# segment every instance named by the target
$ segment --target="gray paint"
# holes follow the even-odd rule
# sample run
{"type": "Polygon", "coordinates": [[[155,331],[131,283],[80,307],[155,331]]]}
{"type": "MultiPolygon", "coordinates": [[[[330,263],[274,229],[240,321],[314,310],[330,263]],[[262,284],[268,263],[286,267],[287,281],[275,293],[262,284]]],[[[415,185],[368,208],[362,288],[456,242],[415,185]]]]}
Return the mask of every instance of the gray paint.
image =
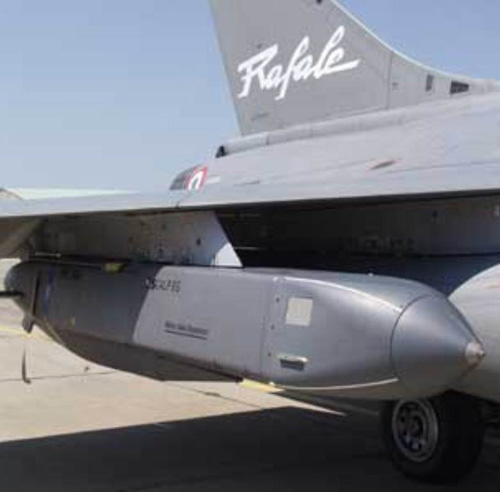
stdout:
{"type": "Polygon", "coordinates": [[[151,350],[134,345],[112,342],[73,332],[65,331],[58,334],[57,341],[79,356],[98,364],[104,364],[108,367],[162,381],[212,381],[225,382],[238,380],[232,377],[198,367],[192,361],[180,360],[172,356],[167,357],[157,350],[151,350]]]}
{"type": "Polygon", "coordinates": [[[31,239],[31,247],[39,254],[56,254],[66,256],[79,256],[118,259],[132,259],[173,264],[232,267],[241,267],[241,263],[233,249],[213,212],[206,211],[195,213],[176,213],[144,216],[132,215],[105,215],[97,217],[62,217],[45,223],[31,239]]]}
{"type": "MultiPolygon", "coordinates": [[[[353,114],[365,113],[453,98],[450,92],[452,81],[469,84],[466,94],[482,93],[494,89],[496,84],[447,74],[419,64],[398,53],[380,40],[335,1],[294,0],[211,0],[216,25],[231,90],[237,111],[242,133],[248,134],[288,127],[305,122],[331,119],[353,114]],[[336,65],[357,61],[355,68],[321,77],[311,76],[305,81],[295,82],[293,78],[284,99],[276,100],[280,90],[261,90],[256,79],[247,98],[239,97],[245,87],[240,69],[243,62],[275,45],[279,51],[263,72],[267,75],[278,62],[286,69],[298,45],[308,35],[310,39],[309,54],[313,54],[315,64],[319,60],[324,47],[339,27],[345,28],[345,36],[335,48],[345,52],[336,65]]],[[[304,60],[305,53],[298,59],[304,60]]]]}
{"type": "Polygon", "coordinates": [[[477,346],[477,340],[467,324],[445,297],[424,285],[403,280],[372,276],[290,271],[217,269],[190,267],[174,267],[134,264],[117,273],[109,273],[97,267],[28,262],[16,265],[6,278],[6,289],[25,293],[17,302],[45,330],[60,343],[79,353],[85,351],[92,360],[144,374],[160,374],[173,379],[181,377],[175,367],[186,365],[230,378],[248,377],[285,388],[351,397],[384,399],[431,395],[445,390],[474,366],[466,357],[469,346],[477,346]],[[124,347],[138,348],[136,369],[134,359],[119,361],[127,352],[124,347]],[[290,313],[291,306],[298,299],[311,309],[307,312],[290,313]],[[32,313],[28,295],[38,278],[39,285],[32,313]],[[165,367],[161,371],[157,353],[165,357],[165,367]],[[116,352],[105,348],[116,343],[116,352]],[[146,356],[151,354],[149,370],[146,356]]]}
{"type": "Polygon", "coordinates": [[[471,329],[466,320],[451,303],[447,302],[442,298],[427,296],[418,299],[409,306],[402,315],[399,320],[392,339],[393,349],[392,355],[395,371],[401,380],[416,392],[421,388],[428,390],[431,385],[436,383],[436,393],[443,392],[438,379],[456,380],[457,354],[470,344],[469,348],[476,352],[483,353],[479,343],[471,342],[471,329]],[[440,378],[435,379],[438,373],[440,378]],[[422,360],[427,361],[423,365],[422,360]]]}
{"type": "Polygon", "coordinates": [[[496,265],[482,272],[457,289],[450,297],[453,302],[474,327],[475,332],[487,351],[487,356],[480,366],[467,377],[456,385],[456,389],[488,399],[500,400],[500,330],[499,326],[500,314],[500,265],[499,261],[496,265]]]}
{"type": "Polygon", "coordinates": [[[137,321],[133,342],[137,345],[162,351],[166,353],[212,364],[214,369],[244,377],[259,377],[261,360],[262,331],[271,302],[274,277],[227,270],[187,269],[182,267],[174,269],[166,267],[158,272],[157,279],[167,280],[174,278],[180,283],[181,292],[169,295],[160,290],[150,292],[142,306],[140,315],[137,321]]]}

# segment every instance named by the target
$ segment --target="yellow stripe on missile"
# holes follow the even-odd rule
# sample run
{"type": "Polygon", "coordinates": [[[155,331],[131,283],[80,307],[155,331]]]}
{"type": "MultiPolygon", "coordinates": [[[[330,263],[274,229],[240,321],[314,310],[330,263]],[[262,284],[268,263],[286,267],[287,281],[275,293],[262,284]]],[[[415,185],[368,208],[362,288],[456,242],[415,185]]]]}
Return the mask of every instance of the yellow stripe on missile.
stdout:
{"type": "Polygon", "coordinates": [[[121,273],[124,267],[123,263],[114,262],[110,262],[105,264],[103,268],[106,273],[113,274],[121,273]]]}
{"type": "Polygon", "coordinates": [[[245,388],[259,391],[272,394],[277,394],[282,392],[282,390],[272,386],[261,383],[251,380],[243,380],[239,385],[245,388]]]}

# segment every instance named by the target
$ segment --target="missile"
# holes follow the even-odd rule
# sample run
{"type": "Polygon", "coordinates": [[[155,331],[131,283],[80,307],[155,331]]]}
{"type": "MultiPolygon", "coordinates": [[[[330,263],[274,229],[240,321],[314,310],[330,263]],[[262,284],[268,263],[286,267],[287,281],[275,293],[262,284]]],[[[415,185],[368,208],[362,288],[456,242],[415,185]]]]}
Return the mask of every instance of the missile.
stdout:
{"type": "Polygon", "coordinates": [[[15,266],[6,277],[6,291],[23,293],[15,299],[27,316],[55,339],[77,353],[102,364],[163,379],[187,379],[204,374],[234,379],[250,378],[285,389],[323,395],[385,400],[430,396],[444,392],[480,363],[485,356],[484,349],[465,319],[445,296],[425,285],[401,279],[376,276],[290,270],[204,268],[147,264],[132,264],[110,269],[102,265],[83,265],[28,261],[15,266]]]}

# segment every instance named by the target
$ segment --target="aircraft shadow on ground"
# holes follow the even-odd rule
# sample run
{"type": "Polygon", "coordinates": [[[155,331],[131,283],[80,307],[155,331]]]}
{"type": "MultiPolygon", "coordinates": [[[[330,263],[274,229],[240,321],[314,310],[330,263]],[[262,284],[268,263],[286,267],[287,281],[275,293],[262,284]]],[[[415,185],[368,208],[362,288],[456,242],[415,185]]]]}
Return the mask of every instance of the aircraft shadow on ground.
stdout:
{"type": "MultiPolygon", "coordinates": [[[[386,459],[373,421],[337,417],[309,410],[285,407],[276,409],[205,418],[11,442],[0,444],[0,490],[49,492],[70,491],[101,491],[128,492],[173,490],[188,491],[258,491],[348,490],[357,491],[391,490],[420,491],[428,488],[407,481],[397,474],[386,459]]],[[[497,464],[499,451],[489,447],[472,477],[455,488],[460,492],[480,487],[482,491],[498,490],[500,468],[497,464]]]]}

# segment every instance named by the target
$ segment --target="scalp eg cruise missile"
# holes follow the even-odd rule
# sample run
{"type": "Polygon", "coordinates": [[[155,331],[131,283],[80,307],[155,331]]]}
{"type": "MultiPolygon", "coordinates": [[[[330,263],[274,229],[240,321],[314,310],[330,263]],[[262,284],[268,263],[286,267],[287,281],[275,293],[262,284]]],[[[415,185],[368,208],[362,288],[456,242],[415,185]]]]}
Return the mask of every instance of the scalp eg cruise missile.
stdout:
{"type": "MultiPolygon", "coordinates": [[[[109,365],[154,375],[158,357],[172,358],[180,364],[188,362],[200,370],[236,379],[251,378],[283,388],[321,394],[386,400],[430,396],[443,392],[479,363],[484,355],[484,350],[465,319],[445,296],[426,286],[405,280],[372,276],[296,271],[241,270],[151,265],[133,265],[120,267],[115,273],[98,266],[60,265],[56,263],[27,262],[13,267],[6,279],[6,290],[24,293],[16,300],[32,321],[69,348],[89,358],[109,365]],[[134,347],[150,355],[141,360],[140,367],[130,368],[131,361],[119,361],[116,353],[125,347],[134,347]],[[101,342],[108,342],[112,358],[106,361],[101,349],[94,355],[91,349],[101,342]]],[[[177,374],[166,369],[157,378],[175,379],[177,374]]]]}

